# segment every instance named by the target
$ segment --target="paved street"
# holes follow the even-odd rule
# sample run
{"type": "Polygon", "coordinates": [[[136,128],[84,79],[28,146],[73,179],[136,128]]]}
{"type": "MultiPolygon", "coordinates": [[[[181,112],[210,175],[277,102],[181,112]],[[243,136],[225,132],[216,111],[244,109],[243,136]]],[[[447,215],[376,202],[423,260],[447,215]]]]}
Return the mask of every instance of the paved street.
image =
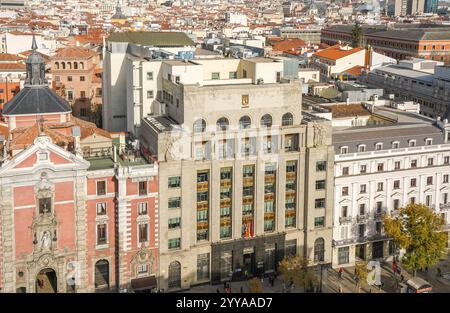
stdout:
{"type": "MultiPolygon", "coordinates": [[[[344,271],[343,278],[339,281],[337,269],[324,269],[323,274],[323,279],[322,292],[327,293],[338,293],[340,285],[342,293],[357,293],[358,289],[353,278],[354,271],[354,267],[347,267],[344,271]]],[[[432,284],[434,292],[450,292],[450,279],[437,278],[437,267],[441,268],[441,274],[450,273],[450,257],[442,259],[441,263],[425,272],[418,272],[417,275],[427,280],[432,284]]],[[[382,290],[377,287],[365,285],[360,290],[361,293],[393,293],[398,292],[396,279],[398,282],[400,279],[399,275],[395,276],[392,271],[392,262],[381,263],[381,281],[383,284],[382,290]]],[[[218,288],[220,293],[224,293],[223,283],[218,285],[207,285],[197,286],[182,292],[201,293],[216,293],[218,288]]],[[[282,280],[280,276],[275,282],[273,288],[269,283],[268,278],[264,278],[263,283],[263,293],[283,293],[282,280]]],[[[242,288],[244,293],[249,292],[246,280],[241,282],[230,282],[232,293],[240,293],[242,288]]],[[[402,268],[402,272],[405,282],[413,276],[402,268]]],[[[295,288],[289,292],[296,293],[300,293],[304,292],[302,288],[295,288]]]]}

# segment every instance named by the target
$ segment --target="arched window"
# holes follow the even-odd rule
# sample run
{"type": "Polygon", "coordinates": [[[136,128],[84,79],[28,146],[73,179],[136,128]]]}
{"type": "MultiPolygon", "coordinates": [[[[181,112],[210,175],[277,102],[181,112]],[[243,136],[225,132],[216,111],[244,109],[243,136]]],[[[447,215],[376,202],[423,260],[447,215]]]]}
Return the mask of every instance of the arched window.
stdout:
{"type": "Polygon", "coordinates": [[[95,288],[98,289],[109,288],[109,262],[106,260],[100,260],[95,263],[95,288]]]}
{"type": "Polygon", "coordinates": [[[289,126],[293,125],[293,115],[290,113],[285,113],[282,117],[282,126],[289,126]]]}
{"type": "Polygon", "coordinates": [[[72,63],[70,62],[67,63],[67,68],[70,69],[72,69],[72,63]]]}
{"type": "Polygon", "coordinates": [[[59,67],[59,62],[55,62],[55,69],[57,69],[58,71],[59,67]]]}
{"type": "Polygon", "coordinates": [[[80,62],[80,69],[83,70],[84,70],[84,62],[80,62]]]}
{"type": "Polygon", "coordinates": [[[319,238],[315,240],[314,247],[314,261],[317,262],[323,262],[324,260],[324,255],[325,251],[324,247],[325,247],[323,238],[319,238]]]}
{"type": "Polygon", "coordinates": [[[76,62],[74,62],[74,69],[78,69],[78,63],[76,62]]]}
{"type": "Polygon", "coordinates": [[[65,62],[63,62],[61,63],[62,69],[66,69],[66,65],[65,62]]]}
{"type": "Polygon", "coordinates": [[[169,267],[168,280],[168,287],[169,289],[174,288],[181,288],[181,266],[180,262],[176,261],[175,261],[171,263],[170,263],[169,267]]]}
{"type": "Polygon", "coordinates": [[[261,126],[264,127],[271,127],[272,125],[272,118],[270,114],[265,114],[261,119],[261,126]]]}
{"type": "Polygon", "coordinates": [[[194,132],[197,133],[204,132],[206,129],[206,122],[202,119],[197,119],[194,123],[194,132]]]}
{"type": "Polygon", "coordinates": [[[219,119],[218,118],[216,125],[217,123],[217,129],[220,131],[224,131],[228,130],[229,126],[229,122],[227,118],[223,117],[219,119]]]}
{"type": "Polygon", "coordinates": [[[251,124],[251,120],[249,116],[245,116],[241,117],[239,121],[239,125],[240,129],[245,129],[250,128],[251,124]]]}

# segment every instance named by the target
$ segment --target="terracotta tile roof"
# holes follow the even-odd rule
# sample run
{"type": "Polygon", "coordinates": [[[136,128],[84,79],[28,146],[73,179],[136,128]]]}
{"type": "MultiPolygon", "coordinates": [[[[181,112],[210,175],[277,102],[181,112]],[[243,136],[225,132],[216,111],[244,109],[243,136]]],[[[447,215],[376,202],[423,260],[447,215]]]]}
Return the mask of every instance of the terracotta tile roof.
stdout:
{"type": "Polygon", "coordinates": [[[111,134],[105,130],[99,128],[93,123],[82,120],[72,116],[71,120],[73,124],[74,124],[80,127],[81,133],[81,139],[87,138],[88,137],[95,133],[102,136],[107,138],[111,138],[111,134]]]}
{"type": "Polygon", "coordinates": [[[302,47],[305,47],[306,45],[305,41],[304,41],[300,39],[287,39],[274,43],[272,49],[275,51],[286,51],[284,52],[296,50],[302,47]]]}
{"type": "Polygon", "coordinates": [[[59,49],[58,50],[56,54],[52,56],[52,59],[87,59],[97,55],[97,52],[87,48],[76,46],[69,46],[71,47],[67,47],[59,49]]]}
{"type": "Polygon", "coordinates": [[[25,64],[19,63],[0,63],[0,71],[10,71],[8,70],[15,71],[21,71],[25,72],[26,71],[26,67],[25,64]]]}
{"type": "Polygon", "coordinates": [[[337,60],[341,58],[345,57],[365,49],[361,48],[352,48],[347,50],[342,48],[340,45],[335,45],[314,54],[314,56],[325,58],[331,60],[337,60]]]}
{"type": "Polygon", "coordinates": [[[364,68],[364,66],[360,66],[358,65],[344,71],[343,73],[348,74],[353,76],[357,76],[361,75],[362,71],[364,68]]]}
{"type": "Polygon", "coordinates": [[[0,56],[0,62],[14,62],[21,61],[23,58],[15,54],[1,53],[0,56]]]}
{"type": "Polygon", "coordinates": [[[0,135],[1,135],[5,136],[3,137],[7,139],[9,135],[9,128],[5,125],[0,124],[0,135]]]}
{"type": "MultiPolygon", "coordinates": [[[[40,130],[40,125],[37,123],[32,126],[28,127],[16,128],[12,131],[13,138],[10,144],[12,150],[24,149],[33,144],[36,137],[39,136],[40,130]]],[[[52,142],[58,145],[67,145],[73,141],[72,137],[64,135],[56,130],[52,129],[48,124],[43,126],[44,133],[52,139],[52,142]]]]}

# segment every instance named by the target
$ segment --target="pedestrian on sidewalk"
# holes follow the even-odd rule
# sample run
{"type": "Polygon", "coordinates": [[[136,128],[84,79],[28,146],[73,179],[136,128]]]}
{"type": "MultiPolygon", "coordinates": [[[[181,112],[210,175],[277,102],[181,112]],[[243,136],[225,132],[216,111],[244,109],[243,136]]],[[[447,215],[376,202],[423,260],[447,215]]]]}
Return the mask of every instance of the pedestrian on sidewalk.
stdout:
{"type": "Polygon", "coordinates": [[[216,293],[220,293],[219,287],[218,289],[217,287],[216,293]]]}
{"type": "Polygon", "coordinates": [[[339,293],[343,293],[343,290],[341,285],[339,285],[339,293]]]}
{"type": "Polygon", "coordinates": [[[343,277],[343,271],[344,271],[343,267],[340,267],[338,271],[338,277],[340,281],[343,277]]]}
{"type": "Polygon", "coordinates": [[[282,283],[282,293],[285,293],[286,291],[286,286],[284,280],[282,283]]]}
{"type": "Polygon", "coordinates": [[[240,293],[244,293],[243,288],[241,285],[240,289],[240,293]]]}

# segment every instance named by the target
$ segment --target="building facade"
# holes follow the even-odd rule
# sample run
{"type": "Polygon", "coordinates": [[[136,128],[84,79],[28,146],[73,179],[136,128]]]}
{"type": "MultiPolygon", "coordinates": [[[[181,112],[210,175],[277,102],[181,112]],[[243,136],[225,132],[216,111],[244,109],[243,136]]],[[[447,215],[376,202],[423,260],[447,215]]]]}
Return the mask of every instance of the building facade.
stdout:
{"type": "Polygon", "coordinates": [[[283,79],[283,63],[272,59],[257,58],[246,60],[211,60],[200,66],[184,66],[183,62],[167,61],[167,68],[163,72],[163,103],[166,108],[166,114],[150,116],[143,119],[141,129],[141,143],[150,156],[159,162],[160,287],[166,290],[174,291],[207,282],[218,283],[229,280],[240,274],[248,277],[274,271],[279,261],[286,255],[302,255],[309,259],[311,265],[331,262],[332,169],[334,156],[331,141],[330,124],[319,118],[301,115],[301,91],[299,81],[283,79]],[[189,80],[200,69],[201,84],[189,80]]]}
{"type": "Polygon", "coordinates": [[[136,291],[153,289],[157,285],[158,257],[158,233],[157,166],[144,161],[137,149],[128,147],[124,136],[115,137],[91,123],[72,117],[70,105],[50,89],[45,78],[45,68],[43,59],[36,51],[37,45],[33,42],[33,51],[26,61],[27,75],[24,87],[12,100],[5,104],[3,115],[7,123],[8,137],[2,146],[0,166],[0,288],[2,292],[88,292],[130,289],[136,291]]]}
{"type": "Polygon", "coordinates": [[[398,251],[384,232],[382,220],[384,214],[395,215],[398,209],[412,203],[423,203],[444,217],[445,223],[444,231],[448,233],[450,229],[449,199],[450,147],[446,127],[436,125],[433,119],[425,119],[414,113],[402,113],[392,109],[379,109],[378,114],[398,115],[398,121],[393,124],[370,127],[351,128],[333,131],[333,143],[335,150],[335,178],[333,224],[333,266],[353,266],[357,260],[385,260],[398,251]]]}

